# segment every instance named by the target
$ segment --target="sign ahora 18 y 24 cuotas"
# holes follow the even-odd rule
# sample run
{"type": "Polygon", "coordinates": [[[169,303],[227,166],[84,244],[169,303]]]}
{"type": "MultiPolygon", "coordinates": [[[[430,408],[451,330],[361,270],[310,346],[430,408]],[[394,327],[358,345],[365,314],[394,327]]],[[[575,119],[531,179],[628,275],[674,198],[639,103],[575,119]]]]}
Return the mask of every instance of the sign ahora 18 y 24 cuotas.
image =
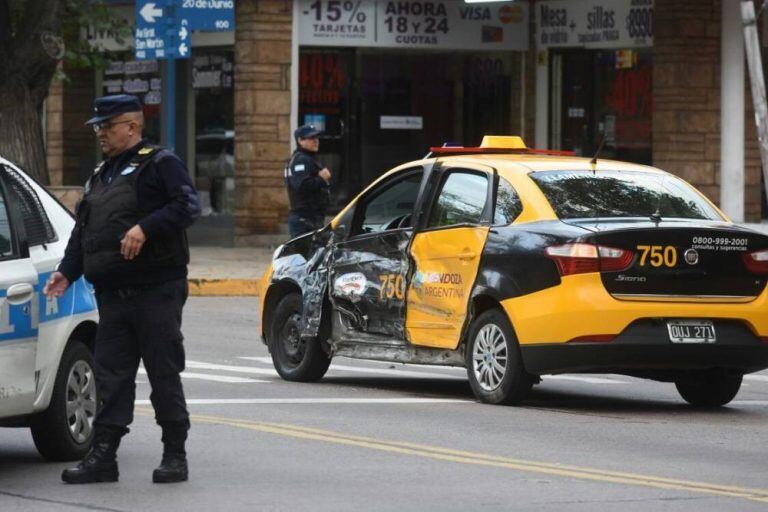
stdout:
{"type": "Polygon", "coordinates": [[[457,1],[298,0],[298,37],[300,45],[406,48],[460,49],[481,50],[524,50],[528,48],[528,3],[491,3],[483,5],[474,5],[457,1]]]}

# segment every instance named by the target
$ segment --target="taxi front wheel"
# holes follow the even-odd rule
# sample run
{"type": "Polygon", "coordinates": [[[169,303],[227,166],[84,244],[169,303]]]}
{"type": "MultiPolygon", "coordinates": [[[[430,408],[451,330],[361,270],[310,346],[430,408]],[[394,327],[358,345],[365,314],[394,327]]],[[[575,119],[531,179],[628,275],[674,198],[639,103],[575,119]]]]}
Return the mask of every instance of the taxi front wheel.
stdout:
{"type": "Polygon", "coordinates": [[[675,382],[678,391],[682,398],[693,406],[705,408],[710,407],[720,407],[730,402],[737,394],[740,389],[743,377],[741,374],[734,374],[721,370],[716,369],[697,372],[680,379],[675,382]]]}
{"type": "Polygon", "coordinates": [[[527,397],[533,384],[533,378],[524,369],[518,343],[516,337],[506,316],[501,310],[493,309],[481,313],[470,325],[466,344],[465,359],[470,385],[477,398],[484,403],[497,404],[517,404],[527,397]]]}
{"type": "Polygon", "coordinates": [[[269,347],[273,363],[278,373],[284,380],[306,382],[317,381],[323,377],[329,367],[331,359],[325,352],[318,341],[314,339],[308,340],[300,336],[302,303],[301,296],[297,293],[291,293],[280,300],[271,319],[269,347]]]}
{"type": "Polygon", "coordinates": [[[35,445],[44,458],[54,461],[68,461],[82,459],[90,447],[93,435],[93,423],[97,407],[96,385],[93,358],[89,349],[81,341],[71,340],[65,349],[58,369],[50,404],[47,410],[33,418],[30,425],[35,445]]]}

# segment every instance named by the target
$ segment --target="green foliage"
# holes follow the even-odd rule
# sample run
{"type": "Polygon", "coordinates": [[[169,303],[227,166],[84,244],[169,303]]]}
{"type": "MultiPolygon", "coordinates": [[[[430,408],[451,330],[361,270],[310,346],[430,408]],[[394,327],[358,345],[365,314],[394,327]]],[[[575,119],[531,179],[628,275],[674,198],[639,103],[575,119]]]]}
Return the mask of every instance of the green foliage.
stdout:
{"type": "Polygon", "coordinates": [[[103,67],[105,60],[105,53],[101,45],[91,40],[98,35],[102,38],[111,37],[119,44],[124,44],[125,40],[131,35],[131,29],[126,20],[115,14],[114,8],[108,6],[101,0],[65,0],[65,15],[63,25],[63,33],[66,43],[65,59],[67,63],[77,67],[103,67]]]}
{"type": "Polygon", "coordinates": [[[0,0],[0,17],[2,17],[3,3],[8,7],[9,21],[4,39],[16,38],[17,34],[25,34],[29,29],[28,25],[31,20],[28,10],[36,8],[51,8],[57,4],[63,6],[63,15],[61,19],[61,34],[63,38],[65,50],[63,57],[69,67],[102,67],[105,61],[103,49],[100,44],[94,42],[95,36],[110,37],[122,45],[130,35],[131,29],[126,20],[116,14],[114,6],[109,6],[102,0],[0,0]]]}

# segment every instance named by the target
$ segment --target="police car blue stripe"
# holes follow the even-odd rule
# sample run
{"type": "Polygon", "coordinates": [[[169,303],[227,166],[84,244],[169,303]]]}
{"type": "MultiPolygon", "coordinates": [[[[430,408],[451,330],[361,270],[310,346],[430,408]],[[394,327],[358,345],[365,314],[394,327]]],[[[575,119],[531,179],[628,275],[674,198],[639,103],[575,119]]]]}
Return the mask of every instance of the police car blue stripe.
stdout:
{"type": "MultiPolygon", "coordinates": [[[[35,295],[34,299],[36,308],[31,301],[20,305],[7,305],[4,300],[0,300],[0,308],[7,308],[8,314],[6,319],[5,311],[0,310],[0,342],[12,341],[38,337],[39,324],[79,314],[87,313],[96,310],[96,304],[91,285],[82,278],[75,282],[61,298],[49,299],[41,292],[52,272],[39,274],[38,284],[34,287],[35,295]]],[[[0,299],[4,299],[7,294],[6,290],[0,290],[0,299]]]]}

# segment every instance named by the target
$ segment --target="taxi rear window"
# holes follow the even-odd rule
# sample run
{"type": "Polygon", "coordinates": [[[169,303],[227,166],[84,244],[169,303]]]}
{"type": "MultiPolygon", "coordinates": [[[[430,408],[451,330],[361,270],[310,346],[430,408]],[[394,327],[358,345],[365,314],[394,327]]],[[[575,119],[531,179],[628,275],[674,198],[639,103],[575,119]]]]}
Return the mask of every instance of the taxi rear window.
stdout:
{"type": "Polygon", "coordinates": [[[528,174],[543,192],[559,218],[563,219],[584,218],[647,217],[657,214],[664,218],[675,218],[723,220],[714,208],[688,184],[674,176],[636,171],[599,171],[595,172],[575,171],[540,171],[528,174]]]}

